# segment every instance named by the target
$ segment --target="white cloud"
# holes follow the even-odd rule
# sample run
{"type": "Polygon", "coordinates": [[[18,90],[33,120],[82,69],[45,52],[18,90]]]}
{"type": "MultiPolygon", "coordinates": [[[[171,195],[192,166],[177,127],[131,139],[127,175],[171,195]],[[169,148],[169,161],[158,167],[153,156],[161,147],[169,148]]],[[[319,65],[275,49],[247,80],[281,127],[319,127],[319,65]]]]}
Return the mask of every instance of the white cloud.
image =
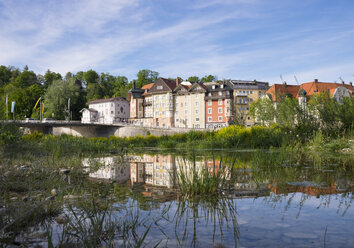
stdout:
{"type": "Polygon", "coordinates": [[[333,81],[339,76],[347,77],[354,74],[351,70],[350,55],[353,50],[348,44],[353,39],[354,30],[335,23],[330,27],[321,28],[310,26],[299,26],[270,33],[262,32],[277,24],[271,19],[273,12],[262,11],[256,8],[262,2],[254,0],[223,1],[219,0],[195,2],[194,10],[178,15],[170,15],[161,10],[157,13],[154,3],[139,0],[103,1],[92,0],[33,2],[21,5],[13,1],[0,1],[4,7],[0,14],[0,64],[21,66],[27,64],[41,74],[48,68],[63,74],[70,71],[93,69],[129,76],[135,75],[139,69],[146,68],[156,70],[164,77],[215,74],[222,78],[238,78],[268,80],[278,82],[279,74],[293,78],[291,71],[295,71],[300,81],[311,80],[317,75],[319,79],[326,78],[333,81]],[[338,62],[338,56],[339,50],[347,56],[338,62]]]}

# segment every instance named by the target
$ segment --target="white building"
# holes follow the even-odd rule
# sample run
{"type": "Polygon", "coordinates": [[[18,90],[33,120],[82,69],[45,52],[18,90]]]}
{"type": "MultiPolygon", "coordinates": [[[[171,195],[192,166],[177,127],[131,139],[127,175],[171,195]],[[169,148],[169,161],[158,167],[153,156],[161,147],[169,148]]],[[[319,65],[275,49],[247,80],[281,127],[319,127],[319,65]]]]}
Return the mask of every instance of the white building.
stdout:
{"type": "Polygon", "coordinates": [[[117,98],[101,99],[95,100],[88,102],[89,108],[85,108],[81,110],[82,116],[81,123],[100,123],[111,124],[119,122],[124,122],[128,120],[130,113],[129,101],[122,97],[117,98]]]}

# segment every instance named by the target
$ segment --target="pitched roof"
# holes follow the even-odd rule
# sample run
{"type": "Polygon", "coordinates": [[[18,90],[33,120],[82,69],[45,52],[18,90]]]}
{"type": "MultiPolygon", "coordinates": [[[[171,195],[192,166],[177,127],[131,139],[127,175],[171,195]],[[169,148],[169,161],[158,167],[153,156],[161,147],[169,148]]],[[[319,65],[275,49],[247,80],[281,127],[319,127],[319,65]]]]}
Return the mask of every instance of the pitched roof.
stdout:
{"type": "Polygon", "coordinates": [[[326,92],[325,91],[330,93],[330,96],[333,96],[333,94],[336,88],[340,87],[344,87],[351,91],[354,91],[354,87],[350,85],[346,84],[335,83],[323,82],[319,82],[316,80],[312,82],[303,83],[300,87],[304,89],[306,92],[308,96],[310,96],[317,93],[324,92],[326,92]]]}
{"type": "Polygon", "coordinates": [[[274,84],[267,90],[266,94],[271,94],[272,96],[273,101],[277,101],[280,96],[288,94],[292,95],[295,99],[296,98],[299,90],[300,88],[300,86],[294,85],[278,84],[274,84]]]}
{"type": "Polygon", "coordinates": [[[292,95],[293,98],[298,98],[301,90],[305,90],[307,96],[311,96],[318,93],[324,92],[328,92],[332,98],[335,91],[338,87],[343,87],[347,88],[350,92],[354,92],[354,88],[352,85],[335,83],[323,82],[318,82],[318,80],[314,80],[313,82],[309,82],[301,84],[300,86],[294,85],[275,84],[271,86],[271,87],[266,93],[272,95],[273,101],[277,101],[279,97],[283,95],[288,94],[292,95]]]}
{"type": "Polygon", "coordinates": [[[120,100],[127,101],[127,99],[123,97],[114,97],[114,98],[98,99],[89,101],[88,104],[102,103],[105,102],[119,101],[120,100]]]}
{"type": "Polygon", "coordinates": [[[177,82],[173,81],[163,78],[158,78],[164,81],[168,87],[172,90],[176,87],[176,83],[177,82]]]}
{"type": "Polygon", "coordinates": [[[155,83],[151,83],[146,85],[145,85],[141,87],[141,89],[146,90],[146,89],[150,89],[154,84],[155,83]]]}

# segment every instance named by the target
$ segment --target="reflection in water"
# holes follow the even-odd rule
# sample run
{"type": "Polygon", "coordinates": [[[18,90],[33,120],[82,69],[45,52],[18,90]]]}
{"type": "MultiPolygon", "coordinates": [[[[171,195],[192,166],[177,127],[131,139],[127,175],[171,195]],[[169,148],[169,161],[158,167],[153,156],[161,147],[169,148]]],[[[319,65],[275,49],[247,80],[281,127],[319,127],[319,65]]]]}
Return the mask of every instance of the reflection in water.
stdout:
{"type": "Polygon", "coordinates": [[[139,194],[143,196],[144,202],[148,199],[154,203],[150,209],[141,207],[149,205],[141,202],[141,198],[137,198],[136,207],[152,216],[158,216],[159,220],[155,222],[146,240],[156,244],[155,240],[161,240],[161,244],[170,247],[190,246],[195,247],[209,247],[214,245],[221,244],[225,246],[263,247],[286,246],[296,247],[317,246],[324,246],[324,240],[328,246],[347,246],[354,241],[354,236],[350,234],[354,227],[354,214],[351,207],[353,199],[352,193],[354,189],[353,169],[351,165],[334,166],[330,163],[323,165],[309,166],[310,160],[304,166],[298,165],[263,165],[255,162],[251,156],[237,158],[221,157],[212,158],[205,156],[188,158],[184,156],[170,155],[129,155],[124,158],[118,157],[97,158],[84,160],[85,167],[89,169],[89,177],[94,179],[115,181],[121,183],[126,183],[134,189],[140,189],[139,194]],[[187,173],[194,168],[198,172],[204,169],[213,174],[217,174],[221,169],[227,184],[219,192],[219,196],[214,198],[201,197],[190,200],[183,198],[176,189],[177,185],[177,175],[183,167],[187,173]]]}
{"type": "Polygon", "coordinates": [[[176,174],[183,169],[187,174],[194,170],[200,172],[204,169],[211,173],[216,174],[223,169],[224,177],[228,183],[228,188],[223,189],[222,194],[232,198],[244,196],[254,197],[257,196],[265,196],[271,194],[285,194],[293,192],[299,192],[318,197],[321,195],[336,194],[353,191],[354,187],[354,179],[340,171],[330,170],[315,170],[315,168],[294,166],[295,167],[288,167],[260,168],[252,165],[252,161],[243,161],[242,166],[237,165],[233,166],[227,159],[221,163],[220,159],[211,159],[207,157],[197,157],[194,161],[185,157],[172,155],[163,155],[159,154],[153,155],[143,154],[145,155],[129,155],[124,158],[120,157],[107,157],[88,159],[83,159],[83,164],[89,173],[90,178],[101,180],[108,180],[123,183],[130,181],[131,185],[140,184],[138,185],[155,186],[171,189],[176,187],[176,174]]]}
{"type": "Polygon", "coordinates": [[[103,158],[85,159],[83,161],[83,165],[87,172],[89,172],[89,177],[94,179],[114,181],[119,183],[123,183],[130,179],[130,175],[129,164],[123,161],[121,157],[101,157],[103,158]]]}

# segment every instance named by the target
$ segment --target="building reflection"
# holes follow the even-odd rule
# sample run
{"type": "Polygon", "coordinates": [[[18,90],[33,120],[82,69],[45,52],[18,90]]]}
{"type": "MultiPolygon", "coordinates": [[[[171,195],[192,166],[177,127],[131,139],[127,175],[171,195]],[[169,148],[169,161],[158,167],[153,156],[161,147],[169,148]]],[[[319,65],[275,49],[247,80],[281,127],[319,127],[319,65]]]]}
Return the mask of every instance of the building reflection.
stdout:
{"type": "Polygon", "coordinates": [[[105,181],[112,181],[116,182],[121,183],[127,182],[129,180],[130,176],[129,164],[120,157],[102,157],[100,158],[87,158],[83,160],[83,165],[85,170],[89,173],[89,178],[93,179],[105,181]]]}
{"type": "Polygon", "coordinates": [[[219,192],[225,196],[232,198],[266,196],[270,194],[285,194],[299,192],[313,196],[317,196],[327,194],[336,194],[346,192],[353,189],[353,181],[344,179],[345,177],[339,176],[330,182],[318,184],[311,183],[311,178],[302,178],[297,182],[294,183],[285,181],[279,182],[273,179],[279,179],[279,175],[273,175],[271,171],[265,172],[263,171],[261,176],[258,170],[251,169],[246,166],[232,169],[230,165],[217,159],[212,159],[204,157],[199,157],[191,159],[182,156],[154,154],[156,155],[142,154],[144,155],[128,155],[124,157],[107,157],[88,159],[83,160],[83,164],[89,174],[89,177],[96,180],[113,181],[120,183],[128,183],[132,186],[143,186],[142,195],[150,196],[154,193],[159,195],[170,194],[177,185],[177,174],[182,171],[187,175],[193,175],[192,171],[197,173],[201,173],[206,170],[209,173],[217,175],[219,173],[227,182],[228,187],[219,192]]]}

